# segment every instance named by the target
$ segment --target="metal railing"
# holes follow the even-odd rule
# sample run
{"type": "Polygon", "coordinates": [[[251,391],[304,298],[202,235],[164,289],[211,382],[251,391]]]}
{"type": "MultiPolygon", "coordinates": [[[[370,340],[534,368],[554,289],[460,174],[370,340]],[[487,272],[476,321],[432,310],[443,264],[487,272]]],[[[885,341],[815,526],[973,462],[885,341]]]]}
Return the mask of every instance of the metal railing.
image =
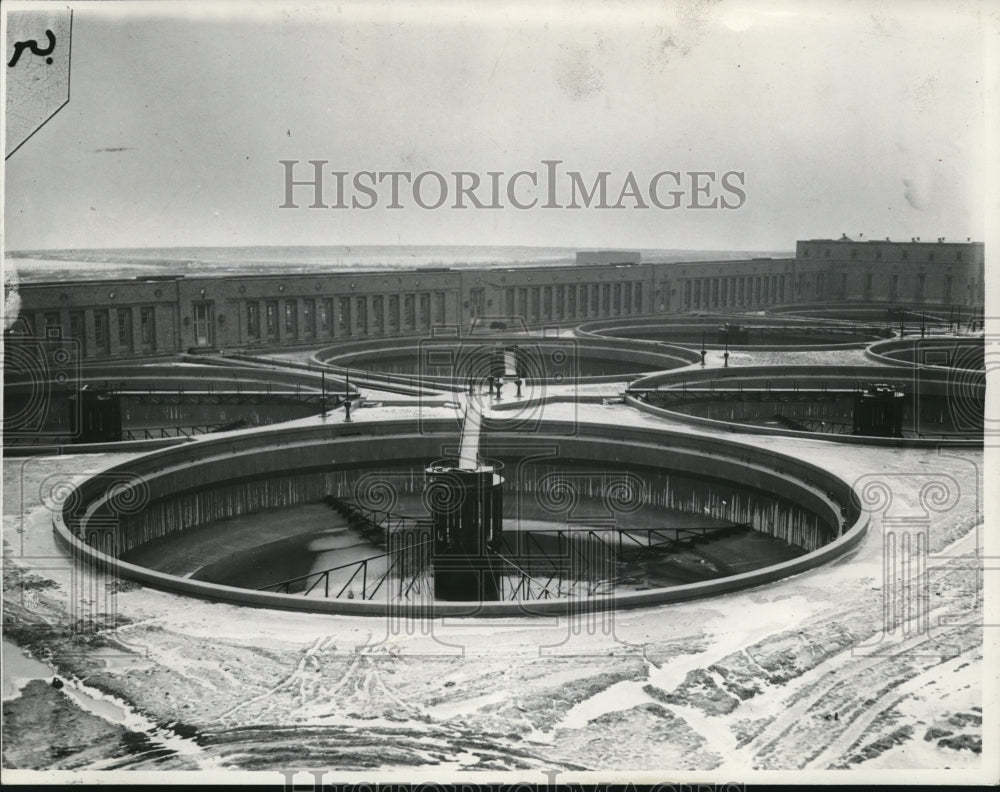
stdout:
{"type": "Polygon", "coordinates": [[[393,537],[401,538],[404,543],[377,555],[270,584],[258,590],[280,593],[294,593],[310,597],[321,585],[324,598],[331,598],[331,584],[336,573],[353,569],[345,583],[333,594],[333,598],[354,597],[353,585],[360,578],[360,599],[370,600],[378,593],[394,571],[398,573],[399,589],[395,596],[406,599],[411,593],[421,591],[421,581],[427,577],[427,564],[431,555],[424,548],[429,548],[434,539],[406,543],[407,538],[430,534],[432,527],[431,520],[363,506],[329,495],[325,503],[345,517],[351,527],[377,546],[385,548],[393,537]],[[382,559],[391,559],[383,572],[375,574],[373,583],[369,585],[369,565],[382,559]]]}
{"type": "Polygon", "coordinates": [[[345,517],[351,527],[362,533],[365,537],[379,546],[384,547],[392,534],[432,529],[433,523],[430,518],[399,514],[388,510],[367,507],[329,495],[326,499],[326,504],[345,517]]]}
{"type": "Polygon", "coordinates": [[[157,427],[138,429],[122,429],[123,439],[132,441],[180,437],[192,437],[199,435],[209,434],[217,430],[207,424],[197,426],[183,426],[157,427]]]}
{"type": "Polygon", "coordinates": [[[780,414],[775,414],[773,418],[786,428],[796,431],[830,434],[853,434],[853,424],[844,422],[798,418],[794,418],[780,414]]]}
{"type": "Polygon", "coordinates": [[[813,388],[772,388],[768,386],[761,388],[746,388],[742,387],[715,390],[714,387],[665,390],[645,389],[630,391],[631,395],[644,398],[646,402],[655,406],[664,406],[690,404],[705,402],[746,402],[751,401],[766,402],[815,401],[833,401],[856,392],[857,388],[829,388],[825,383],[813,388]]]}
{"type": "Polygon", "coordinates": [[[553,591],[550,587],[553,582],[562,579],[554,575],[550,575],[545,582],[521,568],[516,562],[500,553],[493,553],[492,557],[500,560],[508,568],[499,575],[498,581],[501,599],[510,600],[549,599],[561,595],[560,589],[553,591]],[[532,595],[531,587],[533,583],[537,588],[536,594],[532,595]],[[516,579],[516,585],[511,583],[510,578],[516,579]]]}
{"type": "Polygon", "coordinates": [[[731,523],[726,525],[682,528],[623,528],[615,526],[603,528],[537,530],[508,532],[502,535],[500,545],[505,553],[496,553],[509,561],[511,557],[518,559],[517,563],[527,568],[525,574],[543,570],[547,573],[566,574],[575,556],[585,567],[592,559],[585,546],[578,540],[583,538],[599,543],[611,551],[611,556],[616,562],[659,555],[675,551],[677,546],[710,539],[736,531],[753,530],[750,523],[731,523]],[[556,547],[552,553],[538,540],[541,536],[555,537],[556,547]],[[526,548],[513,547],[510,540],[515,538],[525,540],[526,548]]]}
{"type": "MultiPolygon", "coordinates": [[[[407,576],[402,568],[404,562],[407,554],[419,548],[429,546],[433,540],[426,540],[406,547],[315,572],[281,581],[261,587],[257,590],[309,596],[322,585],[323,598],[331,598],[331,576],[340,571],[354,570],[340,588],[333,594],[333,598],[342,598],[347,591],[347,599],[354,599],[354,589],[350,587],[360,577],[360,600],[372,600],[395,570],[400,569],[397,597],[405,599],[412,593],[420,593],[422,584],[428,581],[426,564],[422,564],[414,574],[407,576]],[[388,558],[392,559],[381,574],[375,573],[369,586],[369,563],[388,558]]],[[[418,554],[428,558],[430,554],[418,554]]]]}

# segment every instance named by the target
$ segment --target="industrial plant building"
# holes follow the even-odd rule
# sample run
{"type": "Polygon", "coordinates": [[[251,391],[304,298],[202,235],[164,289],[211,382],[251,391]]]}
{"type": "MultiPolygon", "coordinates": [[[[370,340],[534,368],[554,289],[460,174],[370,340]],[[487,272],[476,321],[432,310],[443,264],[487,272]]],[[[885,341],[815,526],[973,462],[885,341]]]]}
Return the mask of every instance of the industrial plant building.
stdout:
{"type": "Polygon", "coordinates": [[[600,319],[709,310],[747,310],[818,303],[857,302],[932,306],[979,310],[984,302],[984,244],[977,242],[853,240],[845,237],[797,241],[794,258],[645,263],[638,251],[583,251],[572,266],[449,268],[201,277],[161,276],[119,280],[40,282],[20,285],[20,322],[15,331],[78,340],[83,361],[172,355],[194,348],[262,348],[420,334],[441,326],[468,326],[480,317],[520,317],[529,327],[600,319]]]}

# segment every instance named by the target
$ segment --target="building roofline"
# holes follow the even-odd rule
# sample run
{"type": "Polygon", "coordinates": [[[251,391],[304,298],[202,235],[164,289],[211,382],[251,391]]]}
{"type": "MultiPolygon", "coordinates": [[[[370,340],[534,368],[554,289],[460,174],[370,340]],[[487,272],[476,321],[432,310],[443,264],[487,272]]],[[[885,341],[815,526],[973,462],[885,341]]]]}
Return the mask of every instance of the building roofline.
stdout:
{"type": "Polygon", "coordinates": [[[948,245],[984,246],[984,242],[971,240],[958,241],[945,239],[929,241],[878,239],[854,240],[815,238],[809,239],[797,240],[797,244],[810,243],[837,244],[851,244],[855,245],[874,244],[919,245],[935,246],[943,244],[948,245]]]}

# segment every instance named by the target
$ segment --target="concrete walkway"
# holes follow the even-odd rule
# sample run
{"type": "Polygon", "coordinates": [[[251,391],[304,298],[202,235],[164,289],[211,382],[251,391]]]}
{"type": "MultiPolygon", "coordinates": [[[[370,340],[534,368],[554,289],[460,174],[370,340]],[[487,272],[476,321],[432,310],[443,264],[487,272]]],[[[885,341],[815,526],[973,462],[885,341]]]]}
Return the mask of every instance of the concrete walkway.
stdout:
{"type": "Polygon", "coordinates": [[[482,417],[478,407],[472,399],[467,400],[459,456],[459,469],[468,470],[475,470],[478,466],[478,453],[481,430],[482,417]]]}

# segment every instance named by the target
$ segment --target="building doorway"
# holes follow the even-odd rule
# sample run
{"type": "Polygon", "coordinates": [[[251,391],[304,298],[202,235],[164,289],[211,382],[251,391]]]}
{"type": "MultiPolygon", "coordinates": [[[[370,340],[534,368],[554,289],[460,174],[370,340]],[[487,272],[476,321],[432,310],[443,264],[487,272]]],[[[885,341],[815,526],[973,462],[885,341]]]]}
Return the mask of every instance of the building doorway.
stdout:
{"type": "Polygon", "coordinates": [[[213,342],[213,303],[194,303],[194,324],[195,346],[212,346],[213,342]]]}

